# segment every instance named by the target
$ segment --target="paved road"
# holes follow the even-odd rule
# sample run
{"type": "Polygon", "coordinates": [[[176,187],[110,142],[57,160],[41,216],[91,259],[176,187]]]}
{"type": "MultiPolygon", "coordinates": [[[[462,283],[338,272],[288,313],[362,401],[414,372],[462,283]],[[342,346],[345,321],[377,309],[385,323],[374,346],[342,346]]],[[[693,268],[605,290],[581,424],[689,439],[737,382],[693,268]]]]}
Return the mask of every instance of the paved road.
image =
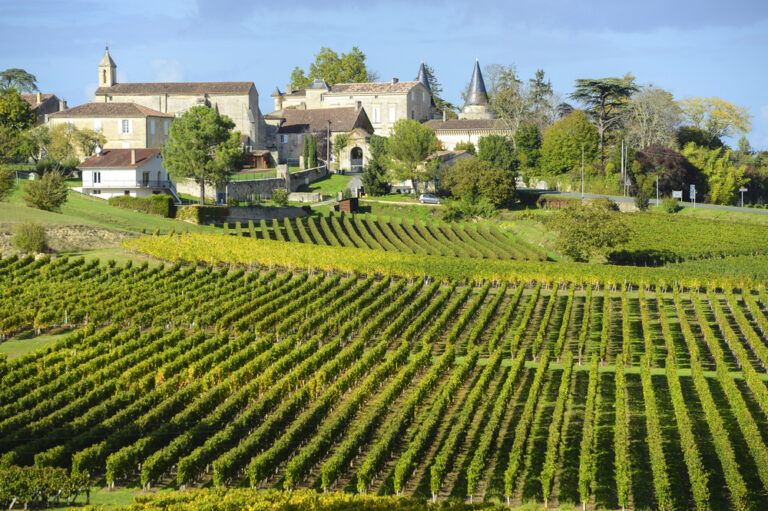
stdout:
{"type": "MultiPolygon", "coordinates": [[[[732,206],[725,206],[696,203],[695,208],[710,209],[744,212],[753,213],[768,214],[768,210],[756,208],[744,208],[732,206]]],[[[584,194],[583,198],[606,198],[618,202],[634,202],[634,197],[629,197],[594,194],[584,194]]],[[[541,193],[561,195],[568,197],[582,197],[582,193],[577,193],[553,191],[548,191],[533,189],[518,189],[521,191],[536,192],[541,193]]],[[[680,207],[693,207],[693,204],[689,202],[680,202],[680,207]]],[[[648,202],[653,205],[657,203],[656,199],[652,199],[648,202]]]]}

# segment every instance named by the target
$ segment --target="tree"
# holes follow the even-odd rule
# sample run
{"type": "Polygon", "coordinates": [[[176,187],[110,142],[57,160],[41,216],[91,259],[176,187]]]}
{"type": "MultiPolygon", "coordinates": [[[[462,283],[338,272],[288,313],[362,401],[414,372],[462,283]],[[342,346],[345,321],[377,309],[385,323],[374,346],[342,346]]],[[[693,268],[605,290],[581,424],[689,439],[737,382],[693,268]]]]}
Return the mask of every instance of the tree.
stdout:
{"type": "Polygon", "coordinates": [[[315,61],[310,64],[309,72],[306,73],[298,67],[294,68],[291,77],[292,86],[296,88],[307,88],[312,81],[317,79],[324,80],[329,86],[338,83],[348,83],[369,82],[377,79],[377,75],[368,69],[365,63],[366,55],[355,45],[349,53],[339,55],[329,47],[321,47],[320,51],[315,55],[315,61]]]}
{"type": "Polygon", "coordinates": [[[530,174],[536,174],[538,169],[541,152],[541,147],[542,141],[540,132],[535,123],[530,123],[520,127],[515,136],[515,144],[517,157],[519,160],[519,166],[521,170],[530,174]]]}
{"type": "Polygon", "coordinates": [[[690,143],[683,149],[682,154],[695,166],[700,169],[706,178],[708,201],[714,204],[728,205],[733,203],[739,188],[747,183],[748,179],[745,175],[746,171],[746,165],[738,165],[732,161],[730,150],[725,148],[710,149],[690,143]]]}
{"type": "Polygon", "coordinates": [[[305,135],[303,138],[302,169],[308,168],[309,154],[309,143],[308,141],[309,135],[305,135]]]}
{"type": "Polygon", "coordinates": [[[514,201],[515,191],[514,173],[495,166],[490,162],[475,158],[466,158],[458,161],[452,166],[443,169],[441,179],[442,185],[455,197],[464,201],[472,202],[479,197],[483,197],[497,206],[514,201]]]}
{"type": "Polygon", "coordinates": [[[20,92],[32,93],[39,90],[36,83],[37,80],[35,76],[22,69],[14,68],[10,68],[0,72],[0,89],[6,89],[13,88],[20,92]]]}
{"type": "Polygon", "coordinates": [[[461,142],[457,143],[454,147],[454,150],[459,151],[463,150],[468,152],[473,155],[475,155],[477,151],[475,145],[471,142],[467,141],[465,142],[461,142]]]}
{"type": "Polygon", "coordinates": [[[577,79],[574,92],[569,96],[573,99],[582,102],[590,113],[596,124],[599,136],[599,150],[601,163],[604,158],[603,148],[606,132],[619,123],[621,114],[630,95],[639,90],[639,87],[633,84],[631,79],[610,77],[601,79],[577,79]]]}
{"type": "Polygon", "coordinates": [[[15,187],[15,181],[14,174],[11,170],[1,167],[0,168],[0,202],[6,200],[10,195],[13,191],[15,187]]]}
{"type": "Polygon", "coordinates": [[[34,126],[37,118],[30,108],[28,103],[22,98],[20,93],[14,88],[8,88],[0,91],[0,162],[15,160],[22,156],[23,139],[22,133],[34,126]]]}
{"type": "Polygon", "coordinates": [[[47,236],[42,226],[38,224],[30,222],[23,222],[17,225],[15,234],[12,239],[12,243],[14,247],[23,252],[30,253],[42,253],[48,251],[48,245],[47,236]]]}
{"type": "Polygon", "coordinates": [[[631,234],[631,229],[619,212],[615,211],[607,201],[594,201],[585,205],[579,202],[570,204],[561,210],[550,219],[547,226],[557,234],[557,246],[563,253],[577,261],[587,261],[595,256],[607,256],[611,249],[628,241],[631,234]]]}
{"type": "Polygon", "coordinates": [[[424,65],[427,78],[435,105],[437,113],[441,114],[445,111],[448,117],[452,118],[456,117],[455,111],[458,110],[456,106],[442,98],[443,89],[441,84],[437,79],[433,68],[425,63],[424,65]]]}
{"type": "Polygon", "coordinates": [[[646,190],[655,188],[655,179],[658,175],[659,191],[661,196],[669,196],[673,190],[682,190],[692,184],[699,184],[700,171],[681,154],[675,150],[655,143],[634,153],[630,150],[626,160],[632,162],[637,161],[640,171],[634,175],[635,187],[642,186],[641,181],[647,181],[649,186],[645,186],[646,190]]]}
{"type": "Polygon", "coordinates": [[[169,128],[169,136],[162,151],[163,163],[168,172],[174,179],[193,178],[200,187],[200,204],[204,204],[206,183],[216,185],[228,182],[230,173],[238,167],[241,160],[240,133],[232,130],[235,124],[229,117],[219,115],[211,107],[200,105],[191,108],[179,118],[173,120],[169,128]]]}
{"type": "Polygon", "coordinates": [[[317,140],[316,136],[312,135],[310,139],[309,152],[309,168],[316,168],[318,165],[318,151],[317,140]]]}
{"type": "Polygon", "coordinates": [[[730,137],[739,134],[747,134],[752,130],[751,120],[752,116],[748,113],[747,109],[716,97],[707,98],[695,97],[682,99],[680,103],[683,114],[690,125],[702,130],[709,143],[716,138],[730,137]]]}
{"type": "Polygon", "coordinates": [[[552,96],[553,92],[550,80],[545,80],[545,73],[543,69],[538,69],[533,78],[529,79],[532,106],[535,116],[540,117],[545,116],[544,112],[548,109],[549,105],[548,99],[552,96]]]}
{"type": "Polygon", "coordinates": [[[62,205],[66,202],[68,195],[68,188],[62,174],[58,172],[49,172],[38,179],[28,181],[24,189],[25,195],[22,197],[28,206],[47,211],[58,211],[62,205]]]}
{"type": "Polygon", "coordinates": [[[517,170],[519,163],[512,144],[506,137],[499,135],[488,135],[479,139],[478,144],[479,147],[478,154],[479,159],[490,163],[492,166],[513,172],[517,170]]]}
{"type": "Polygon", "coordinates": [[[682,126],[677,130],[676,137],[677,146],[680,150],[692,142],[698,146],[705,147],[712,149],[716,149],[724,146],[724,145],[719,137],[711,137],[702,130],[698,128],[689,126],[682,126]]]}
{"type": "Polygon", "coordinates": [[[543,135],[541,154],[541,166],[545,173],[554,174],[560,174],[568,172],[580,167],[582,158],[582,147],[584,151],[585,164],[593,164],[599,154],[599,136],[597,128],[591,123],[583,111],[577,110],[548,128],[543,135]]]}
{"type": "Polygon", "coordinates": [[[418,183],[429,181],[435,177],[435,164],[429,163],[424,163],[427,157],[437,149],[437,139],[434,131],[418,122],[410,119],[400,119],[394,124],[387,142],[387,167],[394,181],[401,181],[412,180],[414,187],[418,190],[418,183]]]}
{"type": "Polygon", "coordinates": [[[332,143],[333,152],[335,159],[338,165],[340,162],[340,156],[342,151],[349,145],[350,139],[350,135],[347,133],[340,133],[335,136],[332,143]]]}
{"type": "Polygon", "coordinates": [[[625,120],[628,142],[635,147],[643,148],[653,144],[669,145],[674,138],[681,117],[680,110],[673,98],[672,94],[662,89],[650,86],[633,95],[627,104],[627,114],[625,120]]]}
{"type": "Polygon", "coordinates": [[[50,128],[46,125],[42,125],[28,131],[24,135],[21,147],[25,157],[30,157],[37,162],[37,170],[42,173],[52,171],[67,174],[76,168],[81,156],[89,156],[93,154],[97,145],[103,146],[106,142],[105,135],[86,128],[79,128],[67,123],[57,124],[50,128]]]}
{"type": "Polygon", "coordinates": [[[375,196],[388,194],[390,190],[390,186],[386,179],[386,162],[387,138],[376,135],[372,135],[369,144],[369,149],[370,157],[366,166],[362,174],[361,179],[366,194],[375,196]]]}
{"type": "Polygon", "coordinates": [[[510,64],[509,66],[495,66],[488,68],[490,78],[489,99],[491,109],[498,118],[514,136],[520,126],[533,118],[534,98],[530,88],[518,79],[515,66],[510,64]]]}

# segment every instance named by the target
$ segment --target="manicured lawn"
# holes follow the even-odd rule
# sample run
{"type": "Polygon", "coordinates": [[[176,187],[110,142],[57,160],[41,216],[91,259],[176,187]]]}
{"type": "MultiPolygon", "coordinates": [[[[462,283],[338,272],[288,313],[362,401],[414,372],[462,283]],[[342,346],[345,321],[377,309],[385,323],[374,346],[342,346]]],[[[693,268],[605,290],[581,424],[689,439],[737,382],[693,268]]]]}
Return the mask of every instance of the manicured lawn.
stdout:
{"type": "Polygon", "coordinates": [[[164,233],[174,229],[178,232],[184,231],[189,224],[175,220],[136,212],[111,206],[105,200],[93,198],[74,192],[70,191],[68,200],[62,207],[61,212],[48,212],[26,206],[22,198],[23,194],[22,190],[27,180],[21,180],[21,186],[16,188],[8,201],[0,203],[0,222],[12,224],[27,221],[50,225],[86,225],[135,232],[139,232],[143,229],[150,233],[157,229],[164,233]]]}
{"type": "Polygon", "coordinates": [[[23,334],[0,343],[0,353],[6,354],[9,359],[17,358],[30,352],[53,343],[67,335],[70,331],[64,331],[52,334],[43,334],[35,337],[31,336],[27,333],[23,334]]]}
{"type": "MultiPolygon", "coordinates": [[[[737,222],[755,223],[762,225],[768,225],[768,214],[760,212],[759,210],[753,211],[735,211],[686,207],[674,214],[676,215],[687,216],[737,222]]],[[[648,211],[653,211],[658,208],[651,206],[648,211]]],[[[659,214],[667,214],[659,208],[659,214]]]]}
{"type": "Polygon", "coordinates": [[[231,181],[236,181],[253,180],[262,179],[273,178],[277,177],[276,170],[272,169],[261,172],[249,171],[230,175],[231,181]]]}
{"type": "Polygon", "coordinates": [[[319,192],[325,195],[335,196],[340,191],[344,191],[352,177],[338,174],[332,174],[308,185],[303,185],[297,190],[300,192],[319,192]]]}

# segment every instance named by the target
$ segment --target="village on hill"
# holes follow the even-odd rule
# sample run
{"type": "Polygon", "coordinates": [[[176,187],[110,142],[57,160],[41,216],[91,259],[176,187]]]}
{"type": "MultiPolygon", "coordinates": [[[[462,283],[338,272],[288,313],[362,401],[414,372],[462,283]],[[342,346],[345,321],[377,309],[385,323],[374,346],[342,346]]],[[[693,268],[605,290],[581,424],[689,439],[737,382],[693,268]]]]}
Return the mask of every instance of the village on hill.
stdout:
{"type": "Polygon", "coordinates": [[[170,510],[619,510],[762,510],[768,500],[768,151],[752,147],[747,137],[761,120],[728,98],[676,95],[635,75],[576,78],[570,89],[558,91],[543,68],[526,77],[513,64],[454,60],[464,83],[440,83],[447,70],[407,56],[398,59],[400,77],[383,78],[357,45],[344,54],[323,46],[280,85],[251,79],[244,65],[242,81],[214,81],[200,62],[203,81],[128,82],[118,79],[119,44],[85,55],[98,82],[83,104],[75,104],[53,83],[38,84],[37,70],[23,62],[0,72],[0,505],[7,509],[170,510]]]}

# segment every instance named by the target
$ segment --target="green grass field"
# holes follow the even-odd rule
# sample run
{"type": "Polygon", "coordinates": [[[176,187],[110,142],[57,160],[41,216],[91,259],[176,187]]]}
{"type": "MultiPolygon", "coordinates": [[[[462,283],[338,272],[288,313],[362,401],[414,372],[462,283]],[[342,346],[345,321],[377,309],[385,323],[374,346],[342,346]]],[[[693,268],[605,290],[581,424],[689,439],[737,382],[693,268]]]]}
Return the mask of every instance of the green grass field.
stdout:
{"type": "Polygon", "coordinates": [[[347,186],[351,178],[350,176],[335,174],[330,174],[330,175],[307,185],[301,185],[297,191],[302,192],[319,192],[324,195],[335,196],[339,191],[343,191],[347,186]]]}

